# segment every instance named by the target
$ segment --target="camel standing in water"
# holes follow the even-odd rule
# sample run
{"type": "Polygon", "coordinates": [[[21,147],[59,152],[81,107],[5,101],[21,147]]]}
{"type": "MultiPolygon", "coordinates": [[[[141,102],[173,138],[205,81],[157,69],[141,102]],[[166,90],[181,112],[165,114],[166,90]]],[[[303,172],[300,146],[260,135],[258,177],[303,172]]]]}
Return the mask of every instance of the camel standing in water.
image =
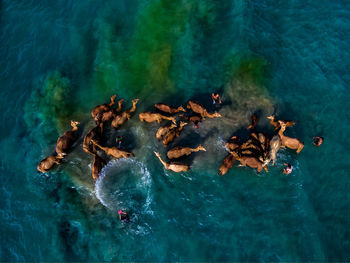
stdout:
{"type": "Polygon", "coordinates": [[[41,161],[40,162],[37,167],[37,170],[40,172],[44,173],[52,169],[55,164],[59,165],[61,162],[62,156],[56,156],[52,155],[47,157],[41,161]]]}
{"type": "Polygon", "coordinates": [[[108,155],[113,157],[117,159],[122,158],[124,158],[135,157],[134,153],[119,149],[116,147],[115,146],[111,147],[104,147],[98,144],[96,141],[92,140],[93,145],[94,144],[101,149],[108,155]]]}
{"type": "Polygon", "coordinates": [[[102,169],[106,164],[106,161],[96,154],[94,154],[94,159],[91,168],[92,172],[92,176],[94,180],[97,180],[99,176],[99,174],[102,169]]]}
{"type": "Polygon", "coordinates": [[[161,138],[162,140],[162,136],[168,132],[170,132],[168,131],[176,127],[178,125],[174,124],[169,125],[171,126],[166,126],[160,127],[157,131],[156,135],[156,139],[160,140],[161,138]]]}
{"type": "Polygon", "coordinates": [[[191,168],[188,165],[179,163],[167,163],[162,160],[159,153],[158,152],[154,152],[155,154],[163,165],[165,169],[174,171],[175,172],[186,172],[191,168]]]}
{"type": "Polygon", "coordinates": [[[276,160],[277,153],[279,150],[281,146],[281,139],[279,135],[276,135],[271,139],[270,144],[270,149],[268,157],[263,163],[263,167],[264,167],[269,164],[269,163],[272,159],[272,165],[274,165],[276,160]]]}
{"type": "Polygon", "coordinates": [[[241,164],[238,166],[248,166],[255,169],[256,168],[259,173],[261,172],[263,168],[264,168],[267,173],[268,171],[268,170],[267,166],[263,167],[262,164],[257,158],[249,156],[245,156],[239,157],[237,153],[235,152],[231,152],[231,153],[237,161],[238,160],[241,164]]]}
{"type": "Polygon", "coordinates": [[[132,107],[128,110],[124,111],[122,114],[115,116],[115,117],[112,122],[112,126],[115,128],[118,128],[128,120],[131,118],[131,113],[135,111],[136,109],[136,104],[138,103],[139,99],[136,99],[132,100],[132,107]]]}
{"type": "Polygon", "coordinates": [[[219,169],[218,175],[225,175],[228,171],[233,165],[236,159],[235,158],[232,154],[230,154],[226,156],[221,165],[219,169]]]}
{"type": "Polygon", "coordinates": [[[163,145],[165,146],[174,141],[176,137],[178,137],[183,129],[184,126],[188,124],[186,122],[181,121],[179,127],[171,129],[167,132],[162,141],[163,145]]]}
{"type": "Polygon", "coordinates": [[[99,143],[101,141],[103,128],[103,123],[100,124],[100,125],[93,128],[85,135],[83,142],[83,150],[88,153],[94,155],[96,154],[97,150],[97,149],[93,143],[92,144],[92,140],[93,140],[99,143]]]}
{"type": "Polygon", "coordinates": [[[124,102],[124,99],[122,99],[118,101],[118,108],[116,109],[110,109],[109,111],[103,112],[99,114],[95,117],[95,121],[98,126],[101,123],[105,123],[103,122],[109,121],[117,116],[117,114],[121,111],[123,102],[124,102]]]}
{"type": "Polygon", "coordinates": [[[194,128],[197,128],[195,129],[199,128],[199,122],[201,122],[202,118],[201,116],[196,114],[197,115],[193,115],[188,117],[183,114],[180,114],[182,115],[178,115],[188,121],[192,122],[194,126],[194,128]]]}
{"type": "Polygon", "coordinates": [[[91,116],[94,120],[95,119],[97,115],[101,114],[101,113],[109,111],[111,108],[115,103],[115,99],[117,96],[118,95],[114,95],[110,98],[111,102],[109,104],[105,104],[99,105],[93,108],[93,110],[91,112],[91,116]]]}
{"type": "Polygon", "coordinates": [[[57,142],[56,151],[58,156],[65,156],[72,146],[78,138],[77,133],[78,128],[78,124],[81,124],[77,121],[71,121],[72,130],[65,132],[62,136],[58,138],[57,142]]]}
{"type": "Polygon", "coordinates": [[[185,147],[176,147],[172,149],[167,152],[167,157],[170,159],[179,158],[185,155],[187,156],[191,154],[192,152],[205,151],[207,150],[201,145],[199,145],[199,146],[195,148],[185,147]]]}
{"type": "Polygon", "coordinates": [[[189,109],[192,109],[192,111],[197,113],[200,114],[203,119],[205,119],[205,117],[213,118],[218,117],[222,117],[219,113],[215,112],[214,114],[209,114],[205,108],[198,103],[197,102],[189,101],[187,105],[188,110],[189,109]]]}
{"type": "Polygon", "coordinates": [[[284,135],[284,132],[287,126],[285,122],[279,121],[281,126],[281,128],[278,133],[281,139],[281,147],[285,148],[286,147],[290,148],[291,149],[296,149],[297,154],[299,154],[302,149],[303,149],[304,145],[303,143],[298,140],[299,139],[289,137],[284,135]]]}
{"type": "Polygon", "coordinates": [[[163,103],[158,103],[154,105],[155,108],[163,112],[165,112],[171,114],[177,113],[181,111],[185,112],[185,110],[182,106],[182,105],[177,108],[173,107],[163,103]]]}
{"type": "Polygon", "coordinates": [[[275,116],[273,115],[269,116],[266,118],[270,119],[270,124],[274,126],[276,131],[277,130],[281,127],[280,121],[281,122],[286,124],[286,127],[292,127],[296,122],[288,120],[279,120],[275,121],[275,116]]]}
{"type": "Polygon", "coordinates": [[[139,117],[140,121],[144,121],[149,123],[157,121],[160,125],[160,122],[164,119],[172,121],[175,125],[176,123],[176,119],[173,117],[169,117],[162,115],[158,113],[148,112],[143,112],[139,114],[139,117]]]}

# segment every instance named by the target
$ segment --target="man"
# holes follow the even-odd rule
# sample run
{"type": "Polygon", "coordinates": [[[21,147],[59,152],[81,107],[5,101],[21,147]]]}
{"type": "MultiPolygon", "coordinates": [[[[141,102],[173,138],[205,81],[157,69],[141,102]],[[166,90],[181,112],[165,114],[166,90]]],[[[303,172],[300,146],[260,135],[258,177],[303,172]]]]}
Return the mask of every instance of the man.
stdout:
{"type": "Polygon", "coordinates": [[[122,222],[129,222],[129,217],[128,213],[121,210],[118,210],[119,217],[122,222]]]}
{"type": "Polygon", "coordinates": [[[123,137],[121,136],[117,136],[116,138],[117,148],[120,148],[121,146],[122,141],[123,137]]]}
{"type": "Polygon", "coordinates": [[[221,99],[219,94],[217,93],[212,93],[211,95],[213,102],[213,104],[216,104],[217,99],[220,105],[221,103],[221,99]]]}
{"type": "Polygon", "coordinates": [[[313,145],[318,146],[320,146],[323,142],[323,137],[315,136],[317,137],[313,137],[313,145]]]}
{"type": "Polygon", "coordinates": [[[283,174],[287,174],[287,175],[292,173],[293,168],[291,164],[287,164],[285,162],[284,165],[288,167],[284,168],[283,173],[283,174]]]}

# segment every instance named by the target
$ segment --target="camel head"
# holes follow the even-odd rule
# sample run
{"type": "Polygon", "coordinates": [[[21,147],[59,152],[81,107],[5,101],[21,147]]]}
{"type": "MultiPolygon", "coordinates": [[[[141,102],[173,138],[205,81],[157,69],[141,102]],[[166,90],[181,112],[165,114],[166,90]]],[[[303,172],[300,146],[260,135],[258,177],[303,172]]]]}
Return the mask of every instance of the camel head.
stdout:
{"type": "Polygon", "coordinates": [[[274,120],[275,116],[274,118],[274,115],[271,115],[267,117],[267,119],[274,120]]]}
{"type": "Polygon", "coordinates": [[[186,112],[186,111],[183,107],[182,105],[178,107],[177,110],[177,111],[181,111],[186,112]]]}
{"type": "Polygon", "coordinates": [[[122,104],[125,100],[126,99],[122,99],[118,101],[118,104],[122,104]]]}
{"type": "Polygon", "coordinates": [[[110,102],[114,102],[114,101],[117,96],[117,94],[113,94],[115,95],[111,96],[110,100],[112,101],[110,102]]]}
{"type": "Polygon", "coordinates": [[[222,117],[222,115],[217,112],[216,112],[212,115],[215,117],[222,117]]]}
{"type": "Polygon", "coordinates": [[[206,149],[201,145],[200,144],[197,148],[198,151],[206,151],[206,149]]]}
{"type": "Polygon", "coordinates": [[[172,129],[178,126],[177,125],[176,123],[172,123],[170,127],[168,128],[172,129]]]}
{"type": "Polygon", "coordinates": [[[190,102],[188,102],[187,107],[189,109],[191,109],[190,102]]]}
{"type": "Polygon", "coordinates": [[[180,121],[180,128],[181,128],[188,124],[187,122],[180,121]]]}
{"type": "Polygon", "coordinates": [[[73,130],[77,130],[78,129],[78,125],[81,123],[78,121],[74,121],[72,119],[70,123],[73,128],[73,130]]]}
{"type": "Polygon", "coordinates": [[[133,99],[132,102],[133,104],[137,104],[139,100],[140,99],[133,99]]]}

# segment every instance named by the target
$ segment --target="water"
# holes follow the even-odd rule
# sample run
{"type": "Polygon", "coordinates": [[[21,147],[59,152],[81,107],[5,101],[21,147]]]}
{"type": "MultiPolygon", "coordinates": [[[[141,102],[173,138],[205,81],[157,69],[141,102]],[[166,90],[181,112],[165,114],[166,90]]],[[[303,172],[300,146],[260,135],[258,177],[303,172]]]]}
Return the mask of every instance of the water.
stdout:
{"type": "Polygon", "coordinates": [[[51,1],[3,1],[1,6],[0,63],[1,126],[0,257],[3,261],[349,261],[349,161],[349,70],[348,38],[350,5],[345,1],[218,1],[166,0],[134,1],[106,1],[102,3],[90,0],[81,2],[51,1]],[[135,159],[114,161],[107,165],[96,183],[92,180],[90,166],[92,159],[81,150],[82,141],[59,168],[45,176],[36,173],[36,165],[44,157],[54,152],[57,137],[69,128],[69,119],[79,120],[84,134],[93,124],[90,119],[90,108],[107,101],[114,92],[126,100],[126,108],[130,107],[132,98],[140,98],[136,112],[130,121],[116,132],[108,131],[109,136],[123,135],[129,147],[136,155],[135,159]],[[164,169],[153,154],[156,149],[165,158],[165,150],[154,137],[158,124],[139,123],[137,113],[151,109],[153,103],[162,101],[177,105],[194,98],[214,111],[209,95],[214,90],[221,91],[225,105],[220,109],[223,119],[206,120],[198,131],[188,126],[174,144],[194,146],[201,142],[208,150],[191,156],[191,170],[187,173],[175,174],[164,169]],[[276,165],[260,175],[248,168],[234,167],[223,178],[216,175],[221,162],[227,154],[222,144],[229,136],[247,126],[250,114],[258,109],[261,115],[260,129],[272,131],[264,117],[274,112],[283,119],[292,119],[298,123],[286,133],[305,142],[305,147],[299,156],[289,149],[279,151],[276,165]],[[120,224],[116,211],[119,206],[131,211],[132,223],[120,224]],[[291,176],[280,175],[284,162],[290,162],[295,167],[291,176]],[[311,138],[316,135],[325,136],[324,144],[320,148],[312,147],[311,138]]]}

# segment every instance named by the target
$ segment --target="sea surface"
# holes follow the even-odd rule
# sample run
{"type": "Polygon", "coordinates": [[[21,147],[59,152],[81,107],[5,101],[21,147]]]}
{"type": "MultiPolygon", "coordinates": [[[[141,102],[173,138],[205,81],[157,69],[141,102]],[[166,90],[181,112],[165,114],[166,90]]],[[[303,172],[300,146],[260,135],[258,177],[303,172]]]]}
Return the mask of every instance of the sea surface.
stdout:
{"type": "Polygon", "coordinates": [[[350,1],[273,0],[141,0],[97,1],[29,0],[23,1],[3,0],[0,4],[0,209],[0,261],[22,262],[27,261],[246,261],[291,262],[319,261],[350,262],[350,140],[350,91],[350,1]],[[223,143],[234,134],[246,136],[250,117],[256,111],[260,119],[257,129],[273,135],[274,131],[266,118],[270,114],[297,122],[285,133],[304,142],[306,146],[298,156],[294,150],[282,149],[278,152],[276,165],[269,167],[269,173],[235,165],[225,176],[216,176],[220,165],[227,153],[223,143]],[[204,120],[196,130],[189,124],[170,147],[203,145],[208,151],[196,153],[182,160],[192,165],[188,173],[176,173],[165,170],[153,152],[158,151],[165,160],[167,151],[155,137],[159,124],[140,123],[137,116],[140,112],[153,109],[153,104],[159,102],[185,106],[189,98],[198,101],[211,112],[218,111],[224,117],[204,120]],[[132,118],[118,130],[106,129],[105,145],[112,145],[116,135],[124,136],[123,146],[137,155],[131,159],[110,160],[95,183],[91,176],[92,157],[82,150],[82,136],[94,125],[89,113],[94,106],[108,102],[113,93],[124,99],[124,109],[131,107],[131,99],[140,98],[132,118]],[[35,169],[40,160],[55,152],[56,139],[70,128],[69,120],[80,120],[80,139],[62,165],[47,174],[39,174],[35,169]],[[117,209],[126,209],[132,218],[129,224],[120,223],[117,209]],[[210,92],[220,92],[223,102],[221,106],[211,104],[210,92]],[[320,148],[312,145],[312,136],[324,136],[324,143],[320,148]],[[295,170],[289,175],[281,174],[284,162],[292,164],[295,170]]]}

